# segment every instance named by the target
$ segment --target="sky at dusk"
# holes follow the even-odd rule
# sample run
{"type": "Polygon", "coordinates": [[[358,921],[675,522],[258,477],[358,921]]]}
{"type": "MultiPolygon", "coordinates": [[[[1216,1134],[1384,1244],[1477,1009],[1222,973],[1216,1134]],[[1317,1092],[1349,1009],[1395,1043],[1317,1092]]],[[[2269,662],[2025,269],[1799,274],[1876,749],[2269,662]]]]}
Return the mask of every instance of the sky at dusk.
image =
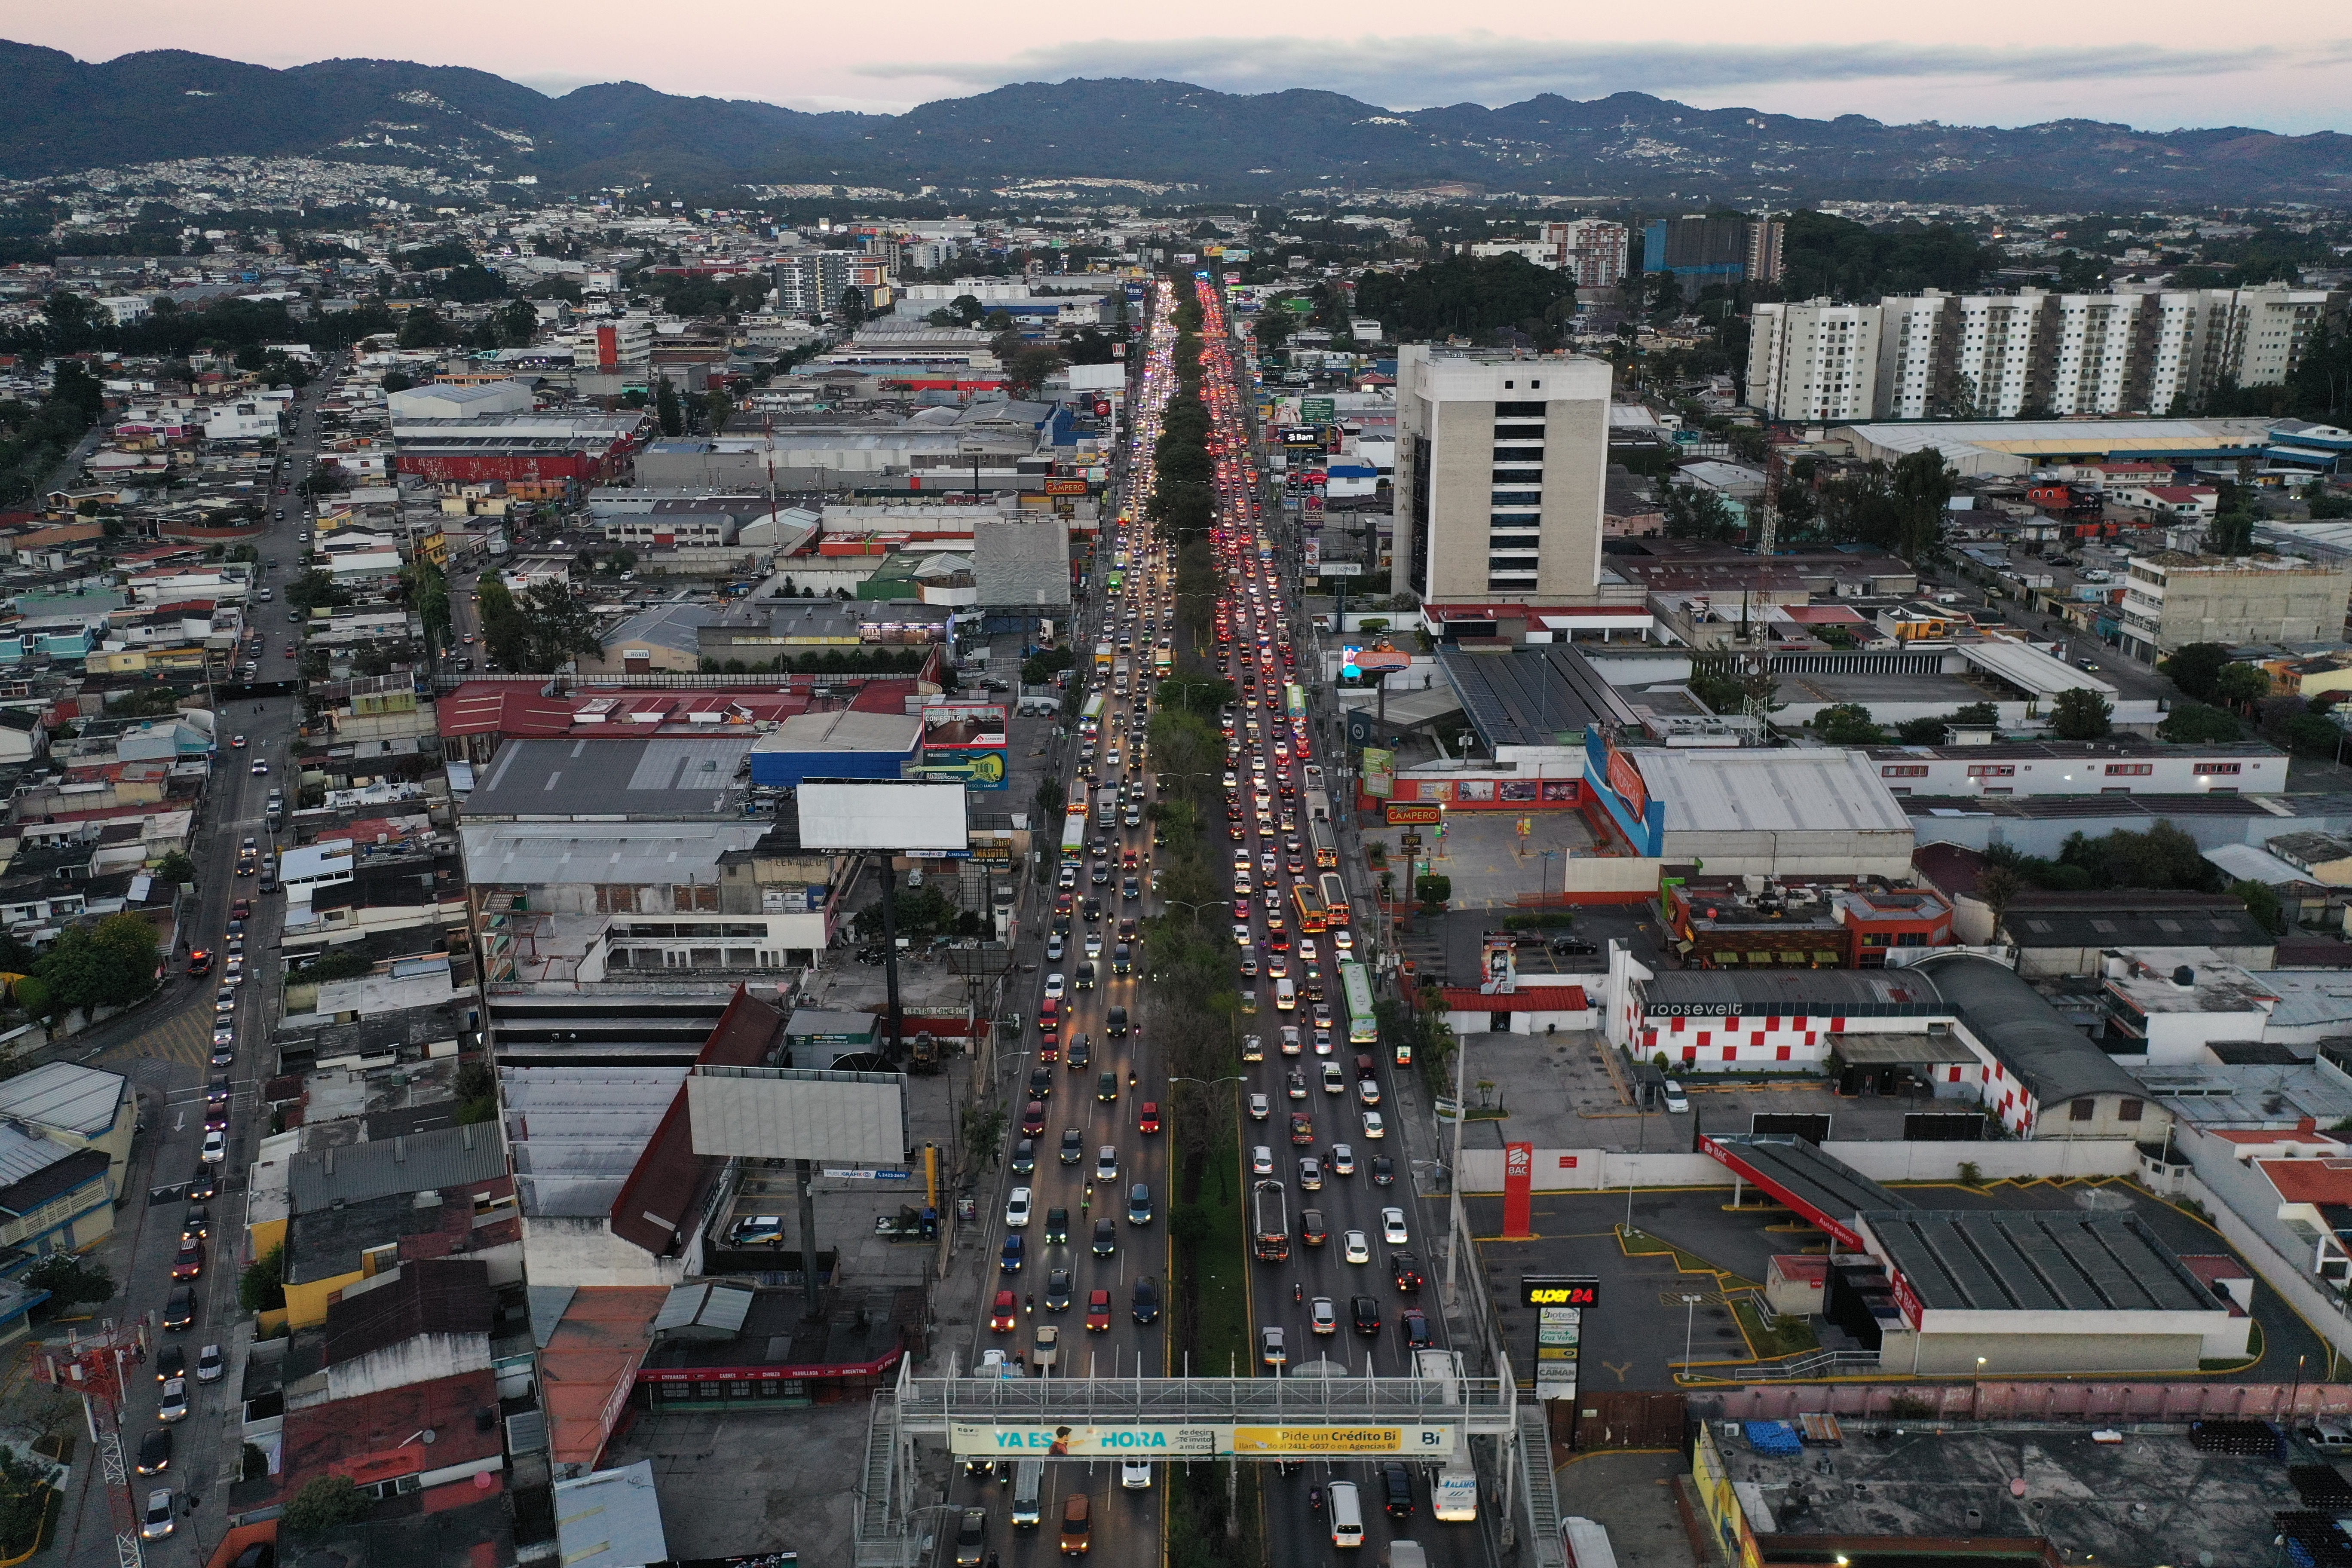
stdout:
{"type": "Polygon", "coordinates": [[[673,93],[762,100],[804,109],[893,110],[1022,80],[1156,76],[1239,92],[1322,88],[1395,109],[1467,101],[1500,105],[1549,90],[1581,100],[1636,89],[1707,108],[1741,107],[1824,119],[1853,112],[1887,121],[2011,125],[2085,117],[2153,129],[2235,124],[2287,132],[2352,131],[2352,14],[2300,10],[2296,27],[2248,29],[2242,6],[1997,0],[1958,5],[1834,1],[1781,7],[1695,0],[1669,8],[1493,0],[1476,12],[1482,31],[1438,32],[1452,8],[1385,0],[1274,7],[1035,8],[913,3],[862,7],[734,0],[653,8],[599,0],[412,0],[383,8],[257,0],[226,9],[127,0],[106,6],[7,7],[0,35],[99,61],[138,49],[179,48],[279,67],[339,57],[375,57],[481,68],[555,94],[586,83],[627,79],[673,93]]]}

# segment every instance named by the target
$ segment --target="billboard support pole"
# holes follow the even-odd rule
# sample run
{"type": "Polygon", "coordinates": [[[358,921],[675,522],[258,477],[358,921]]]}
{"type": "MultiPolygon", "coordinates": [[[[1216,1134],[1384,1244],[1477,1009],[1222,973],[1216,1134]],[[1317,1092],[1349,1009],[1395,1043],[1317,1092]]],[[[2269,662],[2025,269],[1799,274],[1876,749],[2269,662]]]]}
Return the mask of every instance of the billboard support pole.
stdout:
{"type": "Polygon", "coordinates": [[[805,1157],[795,1161],[795,1178],[800,1234],[802,1244],[807,1320],[814,1322],[824,1316],[819,1279],[815,1232],[815,1211],[812,1185],[813,1162],[805,1157]]]}
{"type": "Polygon", "coordinates": [[[902,1066],[903,1038],[903,1015],[900,991],[895,910],[896,874],[888,852],[883,852],[880,868],[883,890],[882,906],[890,1060],[894,1068],[902,1066]]]}

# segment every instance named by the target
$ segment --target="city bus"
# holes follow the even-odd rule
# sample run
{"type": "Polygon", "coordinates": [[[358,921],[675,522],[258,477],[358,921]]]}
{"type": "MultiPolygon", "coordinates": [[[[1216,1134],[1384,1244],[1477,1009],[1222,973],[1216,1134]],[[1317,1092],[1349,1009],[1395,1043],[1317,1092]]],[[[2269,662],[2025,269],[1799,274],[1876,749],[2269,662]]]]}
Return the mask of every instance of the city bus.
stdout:
{"type": "Polygon", "coordinates": [[[1298,917],[1301,935],[1321,935],[1328,928],[1319,890],[1304,879],[1292,884],[1292,900],[1298,917]]]}
{"type": "MultiPolygon", "coordinates": [[[[1361,1047],[1378,1043],[1379,1030],[1367,971],[1361,963],[1345,961],[1337,965],[1348,1021],[1348,1037],[1350,1044],[1361,1047]]],[[[1398,1054],[1398,1065],[1410,1065],[1409,1047],[1401,1044],[1398,1054]]]]}
{"type": "Polygon", "coordinates": [[[1318,868],[1327,870],[1337,867],[1339,862],[1332,824],[1327,818],[1314,817],[1307,822],[1309,840],[1313,848],[1315,864],[1318,868]]]}
{"type": "Polygon", "coordinates": [[[1115,786],[1106,784],[1098,786],[1094,792],[1096,826],[1105,828],[1116,827],[1118,810],[1118,791],[1115,786]]]}
{"type": "Polygon", "coordinates": [[[1077,809],[1066,815],[1061,844],[1062,858],[1066,860],[1076,860],[1082,853],[1087,827],[1086,807],[1081,804],[1077,809]]]}
{"type": "Polygon", "coordinates": [[[1326,871],[1318,879],[1319,899],[1327,928],[1349,925],[1350,917],[1349,901],[1341,875],[1336,871],[1326,871]]]}
{"type": "Polygon", "coordinates": [[[1081,738],[1093,738],[1098,733],[1102,716],[1106,706],[1105,695],[1098,692],[1089,696],[1082,708],[1078,729],[1081,738]]]}

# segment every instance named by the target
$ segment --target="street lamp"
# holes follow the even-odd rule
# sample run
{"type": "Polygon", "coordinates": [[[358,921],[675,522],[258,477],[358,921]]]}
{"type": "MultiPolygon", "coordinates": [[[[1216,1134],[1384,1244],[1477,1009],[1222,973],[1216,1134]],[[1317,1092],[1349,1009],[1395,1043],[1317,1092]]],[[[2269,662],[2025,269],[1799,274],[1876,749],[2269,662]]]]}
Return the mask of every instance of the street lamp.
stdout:
{"type": "Polygon", "coordinates": [[[1223,907],[1223,900],[1193,901],[1168,899],[1164,897],[1160,900],[1163,906],[1186,908],[1192,911],[1192,925],[1197,930],[1199,910],[1212,907],[1223,907]]]}
{"type": "Polygon", "coordinates": [[[1685,1346],[1684,1363],[1686,1368],[1691,1359],[1695,1321],[1696,1306],[1705,1299],[1701,1295],[1691,1293],[1683,1293],[1680,1298],[1686,1309],[1685,1346]]]}

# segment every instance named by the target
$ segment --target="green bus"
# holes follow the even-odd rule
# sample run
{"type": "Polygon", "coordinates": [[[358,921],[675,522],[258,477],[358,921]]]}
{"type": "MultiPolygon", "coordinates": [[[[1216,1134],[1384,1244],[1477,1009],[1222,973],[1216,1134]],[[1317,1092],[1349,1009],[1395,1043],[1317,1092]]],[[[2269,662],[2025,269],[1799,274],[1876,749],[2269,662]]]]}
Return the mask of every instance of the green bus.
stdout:
{"type": "MultiPolygon", "coordinates": [[[[1378,1043],[1379,1030],[1367,972],[1363,963],[1345,962],[1337,965],[1342,997],[1348,1016],[1348,1039],[1352,1046],[1368,1047],[1378,1043]]],[[[1399,1065],[1409,1064],[1409,1047],[1400,1047],[1399,1065]]]]}

